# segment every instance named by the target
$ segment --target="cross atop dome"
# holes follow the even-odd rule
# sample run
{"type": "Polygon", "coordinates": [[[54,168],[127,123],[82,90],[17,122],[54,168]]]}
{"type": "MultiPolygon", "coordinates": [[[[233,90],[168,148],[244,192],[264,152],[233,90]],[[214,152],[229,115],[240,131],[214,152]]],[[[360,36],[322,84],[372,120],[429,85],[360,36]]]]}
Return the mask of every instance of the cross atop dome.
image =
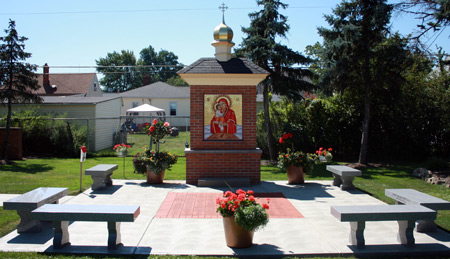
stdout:
{"type": "Polygon", "coordinates": [[[231,59],[231,48],[235,45],[232,41],[233,36],[233,32],[231,28],[226,25],[224,19],[224,13],[228,8],[223,2],[219,9],[223,12],[222,23],[215,28],[213,36],[214,36],[214,40],[211,44],[216,48],[215,57],[220,61],[227,61],[231,59]]]}
{"type": "Polygon", "coordinates": [[[221,6],[219,6],[219,8],[223,13],[222,19],[223,17],[222,22],[223,23],[225,24],[224,18],[224,14],[227,9],[228,9],[228,5],[227,7],[223,2],[221,6]]]}

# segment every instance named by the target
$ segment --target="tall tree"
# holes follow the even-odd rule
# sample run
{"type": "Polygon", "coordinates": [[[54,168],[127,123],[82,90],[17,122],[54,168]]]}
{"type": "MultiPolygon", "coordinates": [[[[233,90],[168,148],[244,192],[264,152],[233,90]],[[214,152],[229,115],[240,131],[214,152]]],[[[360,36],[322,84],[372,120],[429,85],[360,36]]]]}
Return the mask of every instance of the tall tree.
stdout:
{"type": "Polygon", "coordinates": [[[294,67],[296,65],[304,65],[310,63],[310,60],[298,52],[292,50],[279,42],[280,37],[285,39],[290,27],[287,23],[287,17],[279,13],[279,8],[285,9],[288,5],[276,0],[256,0],[257,4],[262,7],[262,10],[248,14],[251,20],[250,26],[241,30],[246,34],[240,47],[236,52],[239,55],[243,55],[251,60],[257,65],[265,69],[270,73],[266,80],[262,82],[263,88],[263,96],[265,123],[270,158],[273,162],[277,157],[275,141],[272,130],[269,108],[269,91],[279,94],[295,100],[302,99],[301,91],[311,90],[313,86],[306,78],[312,75],[308,70],[294,67]]]}
{"type": "Polygon", "coordinates": [[[153,47],[149,45],[149,47],[142,49],[140,53],[140,58],[137,65],[144,66],[139,69],[141,73],[147,75],[150,79],[151,83],[159,81],[166,82],[169,78],[173,77],[177,77],[176,73],[182,66],[178,61],[178,57],[172,52],[165,50],[155,51],[153,47]]]}
{"type": "Polygon", "coordinates": [[[119,53],[114,51],[113,53],[108,53],[105,58],[100,58],[96,61],[97,67],[98,65],[97,72],[104,73],[104,77],[100,80],[100,84],[107,88],[104,90],[115,92],[123,92],[143,85],[136,79],[136,72],[135,67],[137,63],[133,52],[128,50],[123,50],[119,53]]]}
{"type": "Polygon", "coordinates": [[[331,85],[335,91],[341,92],[349,89],[362,97],[363,109],[363,117],[361,143],[359,158],[360,163],[367,163],[371,109],[373,98],[378,89],[393,87],[402,79],[400,72],[394,65],[404,62],[404,48],[403,41],[397,34],[396,39],[390,41],[386,40],[389,33],[388,25],[393,7],[387,4],[385,0],[352,0],[344,1],[335,8],[332,15],[326,15],[325,19],[332,28],[319,28],[318,32],[324,38],[323,48],[324,52],[321,56],[326,58],[321,82],[324,86],[331,85]]]}
{"type": "Polygon", "coordinates": [[[12,103],[41,103],[41,98],[34,93],[39,87],[34,70],[35,72],[38,66],[23,62],[27,59],[31,57],[31,53],[24,52],[25,46],[24,42],[28,39],[25,37],[19,36],[15,28],[15,21],[11,20],[10,19],[8,29],[5,30],[6,36],[0,38],[1,43],[0,48],[0,100],[6,101],[7,105],[6,130],[5,136],[1,151],[1,160],[6,161],[7,159],[7,149],[9,141],[9,133],[11,125],[12,109],[12,103]]]}

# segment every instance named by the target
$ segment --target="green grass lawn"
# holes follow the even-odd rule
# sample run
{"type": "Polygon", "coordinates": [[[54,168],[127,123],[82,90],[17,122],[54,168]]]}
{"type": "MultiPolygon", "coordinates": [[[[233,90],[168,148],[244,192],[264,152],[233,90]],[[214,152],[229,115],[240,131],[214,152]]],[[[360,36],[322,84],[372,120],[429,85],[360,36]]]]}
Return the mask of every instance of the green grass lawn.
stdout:
{"type": "MultiPolygon", "coordinates": [[[[1,193],[20,194],[42,186],[51,187],[68,187],[70,195],[75,195],[79,193],[80,185],[80,163],[79,158],[40,158],[18,161],[14,164],[0,166],[0,187],[1,193]]],[[[395,165],[363,168],[363,176],[355,178],[354,184],[358,188],[389,204],[394,204],[393,200],[384,196],[384,190],[390,188],[411,188],[450,201],[450,191],[442,185],[432,185],[411,176],[412,170],[420,166],[419,164],[399,164],[395,165]]],[[[88,158],[82,165],[82,170],[89,168],[98,164],[118,164],[119,168],[113,175],[113,179],[139,179],[145,180],[145,175],[133,174],[132,156],[138,152],[142,152],[143,146],[148,145],[149,137],[145,135],[128,136],[128,142],[133,143],[126,158],[116,157],[112,149],[104,150],[93,154],[88,152],[88,158]]],[[[165,179],[172,180],[185,180],[186,162],[184,155],[184,144],[186,140],[186,134],[182,131],[179,136],[167,138],[167,142],[161,146],[161,150],[167,150],[180,156],[177,163],[173,167],[171,171],[166,171],[165,179]]],[[[0,206],[0,237],[16,229],[19,219],[15,211],[5,211],[0,206]]],[[[261,165],[261,180],[266,181],[287,179],[286,173],[274,165],[265,165],[261,165]]],[[[316,165],[313,171],[306,176],[306,180],[332,180],[331,174],[325,170],[326,164],[316,165]]],[[[450,211],[439,211],[436,223],[443,229],[450,231],[450,211]]],[[[0,253],[1,258],[49,258],[44,255],[33,253],[0,253]]],[[[93,180],[83,174],[82,190],[89,188],[93,180]]],[[[151,257],[154,258],[197,258],[195,257],[172,257],[151,257]]],[[[61,256],[55,258],[72,258],[72,256],[61,256]]],[[[132,257],[136,258],[147,258],[145,257],[132,257]]]]}

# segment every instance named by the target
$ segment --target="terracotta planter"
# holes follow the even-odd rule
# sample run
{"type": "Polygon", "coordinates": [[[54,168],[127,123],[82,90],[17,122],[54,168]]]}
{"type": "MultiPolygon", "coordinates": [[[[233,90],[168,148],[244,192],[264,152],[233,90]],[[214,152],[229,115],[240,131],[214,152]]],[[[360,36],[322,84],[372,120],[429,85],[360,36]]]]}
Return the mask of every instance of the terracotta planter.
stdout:
{"type": "Polygon", "coordinates": [[[146,176],[146,182],[149,184],[159,184],[163,183],[164,178],[165,170],[161,171],[158,175],[156,174],[152,171],[147,169],[146,176]]]}
{"type": "Polygon", "coordinates": [[[233,248],[245,248],[249,247],[253,245],[253,241],[254,231],[248,231],[244,229],[238,225],[237,224],[234,219],[234,217],[223,217],[223,222],[225,234],[226,242],[227,246],[233,248]]]}
{"type": "Polygon", "coordinates": [[[298,167],[292,165],[287,168],[288,184],[303,184],[304,182],[305,174],[302,167],[298,167]]]}

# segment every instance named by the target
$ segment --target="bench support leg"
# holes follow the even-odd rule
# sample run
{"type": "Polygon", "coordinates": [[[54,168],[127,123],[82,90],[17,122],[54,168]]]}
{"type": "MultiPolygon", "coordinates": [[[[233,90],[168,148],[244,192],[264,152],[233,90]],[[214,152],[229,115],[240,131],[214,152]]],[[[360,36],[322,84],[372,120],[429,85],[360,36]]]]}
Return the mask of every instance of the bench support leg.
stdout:
{"type": "Polygon", "coordinates": [[[107,174],[109,175],[106,175],[104,182],[106,186],[112,186],[113,184],[113,182],[111,178],[112,174],[107,174]]]}
{"type": "Polygon", "coordinates": [[[37,220],[33,220],[31,215],[31,211],[19,210],[17,210],[17,214],[19,215],[21,220],[17,227],[17,232],[20,233],[34,233],[41,232],[42,228],[41,222],[37,220]]]}
{"type": "Polygon", "coordinates": [[[333,174],[333,184],[331,185],[335,186],[339,186],[343,183],[342,182],[341,176],[334,173],[333,174]]]}
{"type": "Polygon", "coordinates": [[[353,184],[354,176],[342,176],[342,181],[341,190],[351,190],[355,188],[353,184]]]}
{"type": "Polygon", "coordinates": [[[356,246],[359,248],[364,248],[365,246],[364,231],[365,227],[365,223],[364,221],[361,221],[357,222],[350,222],[351,229],[350,236],[350,242],[351,244],[356,246]]]}
{"type": "Polygon", "coordinates": [[[105,178],[104,176],[96,176],[92,175],[91,177],[93,181],[93,183],[91,187],[92,190],[95,190],[101,188],[105,186],[104,182],[105,178]]]}
{"type": "Polygon", "coordinates": [[[53,223],[54,231],[53,248],[56,249],[60,249],[66,245],[67,244],[69,244],[69,234],[68,229],[69,221],[54,221],[53,223]]]}
{"type": "Polygon", "coordinates": [[[117,248],[117,244],[118,246],[121,242],[120,223],[121,222],[108,222],[108,248],[109,250],[113,250],[117,248]]]}
{"type": "Polygon", "coordinates": [[[410,220],[408,221],[398,221],[399,226],[399,230],[397,238],[400,243],[404,245],[410,246],[414,246],[415,242],[415,240],[413,234],[415,225],[415,221],[414,220],[410,220]]]}

